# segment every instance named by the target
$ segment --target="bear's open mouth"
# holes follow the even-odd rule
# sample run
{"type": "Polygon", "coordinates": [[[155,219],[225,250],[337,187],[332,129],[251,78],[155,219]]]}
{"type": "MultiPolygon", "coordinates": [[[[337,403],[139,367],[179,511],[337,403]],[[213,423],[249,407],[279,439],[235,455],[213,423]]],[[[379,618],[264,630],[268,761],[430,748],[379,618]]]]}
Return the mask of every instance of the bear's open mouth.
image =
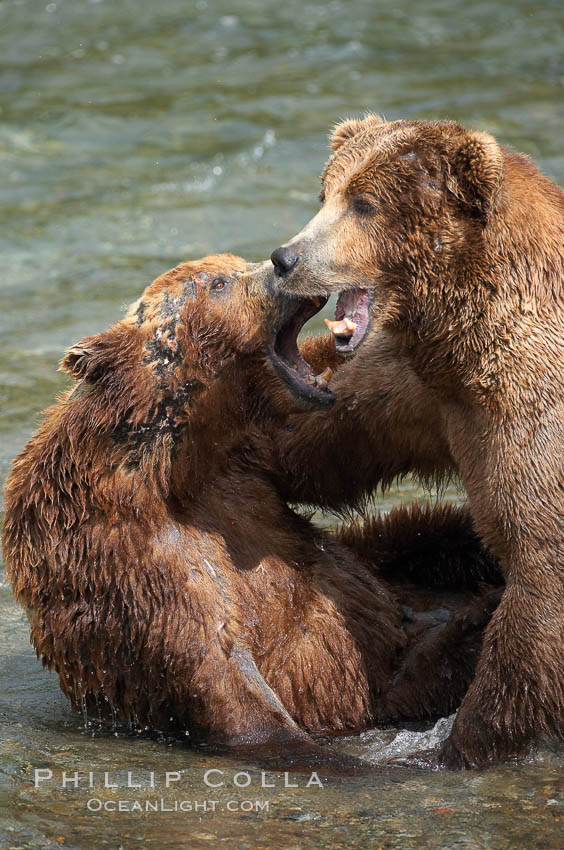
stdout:
{"type": "Polygon", "coordinates": [[[331,406],[336,400],[328,385],[331,375],[331,369],[324,370],[320,375],[315,375],[311,367],[300,354],[297,343],[298,335],[305,323],[323,308],[327,301],[327,296],[311,299],[286,298],[287,310],[281,325],[275,330],[268,348],[271,361],[277,373],[288,385],[295,395],[303,400],[318,406],[331,406]]]}
{"type": "Polygon", "coordinates": [[[341,354],[347,354],[353,352],[362,341],[366,335],[370,322],[369,308],[371,299],[367,290],[359,288],[341,291],[336,306],[334,321],[325,318],[325,323],[334,336],[336,351],[341,354]]]}

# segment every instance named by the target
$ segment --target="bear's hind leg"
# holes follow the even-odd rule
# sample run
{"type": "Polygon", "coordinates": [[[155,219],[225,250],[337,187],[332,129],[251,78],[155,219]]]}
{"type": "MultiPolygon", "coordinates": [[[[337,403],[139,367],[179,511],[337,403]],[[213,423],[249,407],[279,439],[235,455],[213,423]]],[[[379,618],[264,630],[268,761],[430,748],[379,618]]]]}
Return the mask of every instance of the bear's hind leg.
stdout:
{"type": "Polygon", "coordinates": [[[192,721],[207,741],[218,749],[256,762],[271,769],[313,770],[336,775],[366,772],[379,772],[353,757],[337,753],[316,743],[291,717],[273,690],[269,687],[257,667],[249,649],[236,639],[225,634],[210,647],[189,684],[190,713],[192,721]]]}
{"type": "Polygon", "coordinates": [[[448,503],[422,506],[414,502],[411,506],[394,507],[389,514],[376,516],[344,525],[337,532],[338,539],[375,570],[377,574],[393,584],[408,582],[433,590],[474,591],[482,581],[494,585],[502,585],[503,579],[496,560],[485,548],[474,530],[470,510],[448,503]]]}
{"type": "Polygon", "coordinates": [[[395,675],[391,686],[381,698],[378,708],[378,715],[382,720],[393,721],[420,719],[432,720],[449,715],[458,708],[474,676],[476,666],[481,650],[484,632],[500,600],[502,588],[493,588],[473,597],[469,602],[452,612],[442,609],[413,613],[413,634],[399,670],[395,675]],[[442,613],[446,618],[440,623],[442,613]]]}

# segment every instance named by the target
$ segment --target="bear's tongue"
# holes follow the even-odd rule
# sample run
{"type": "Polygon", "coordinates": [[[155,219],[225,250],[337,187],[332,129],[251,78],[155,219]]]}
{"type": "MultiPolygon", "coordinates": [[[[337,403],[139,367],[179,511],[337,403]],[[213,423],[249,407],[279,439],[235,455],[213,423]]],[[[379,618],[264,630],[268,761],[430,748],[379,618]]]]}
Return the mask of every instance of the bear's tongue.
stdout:
{"type": "Polygon", "coordinates": [[[369,313],[370,299],[366,289],[353,289],[341,292],[338,299],[335,312],[335,320],[324,319],[325,323],[334,336],[336,350],[342,353],[352,352],[364,338],[369,324],[369,313]]]}

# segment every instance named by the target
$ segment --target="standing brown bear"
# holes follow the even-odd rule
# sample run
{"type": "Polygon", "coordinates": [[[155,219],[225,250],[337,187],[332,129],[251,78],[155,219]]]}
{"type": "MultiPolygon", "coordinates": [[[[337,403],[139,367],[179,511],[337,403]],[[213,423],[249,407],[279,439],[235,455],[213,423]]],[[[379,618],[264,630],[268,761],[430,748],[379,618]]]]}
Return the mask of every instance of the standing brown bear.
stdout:
{"type": "MultiPolygon", "coordinates": [[[[340,123],[332,137],[333,152],[322,175],[321,210],[296,237],[273,253],[273,284],[285,292],[313,297],[340,291],[334,322],[329,322],[338,352],[355,355],[328,390],[314,389],[320,404],[333,409],[297,419],[280,444],[281,464],[304,471],[289,497],[337,508],[360,501],[375,487],[410,471],[429,481],[458,473],[466,488],[475,528],[486,546],[499,558],[507,587],[487,631],[476,675],[441,754],[441,761],[451,767],[480,767],[518,751],[535,733],[563,734],[564,724],[564,194],[524,156],[501,149],[489,134],[468,130],[452,122],[399,121],[387,123],[375,116],[340,123]]],[[[301,386],[279,364],[292,349],[292,327],[286,324],[272,341],[272,358],[299,395],[301,386]]]]}
{"type": "MultiPolygon", "coordinates": [[[[44,663],[58,671],[61,687],[75,706],[103,712],[112,708],[136,725],[187,730],[191,736],[265,757],[327,762],[342,766],[346,760],[323,751],[306,732],[341,732],[366,728],[378,720],[439,716],[455,709],[471,680],[489,600],[478,598],[460,611],[460,601],[398,587],[399,597],[350,550],[290,510],[269,477],[270,458],[292,396],[269,368],[261,340],[262,323],[285,320],[299,305],[302,321],[319,308],[310,301],[279,297],[274,303],[260,287],[250,288],[244,261],[227,254],[181,265],[158,278],[115,326],[70,348],[62,367],[79,382],[47,413],[45,421],[14,464],[6,486],[4,552],[13,589],[30,616],[33,642],[44,663]]],[[[394,559],[395,539],[402,544],[401,561],[410,572],[404,529],[408,517],[401,512],[366,529],[347,530],[349,544],[382,564],[394,559]]],[[[476,572],[489,568],[462,513],[413,514],[420,533],[413,537],[414,557],[436,538],[459,534],[475,557],[476,572]]],[[[304,345],[311,362],[338,361],[326,339],[304,345]]],[[[449,564],[462,558],[455,542],[449,564]]]]}

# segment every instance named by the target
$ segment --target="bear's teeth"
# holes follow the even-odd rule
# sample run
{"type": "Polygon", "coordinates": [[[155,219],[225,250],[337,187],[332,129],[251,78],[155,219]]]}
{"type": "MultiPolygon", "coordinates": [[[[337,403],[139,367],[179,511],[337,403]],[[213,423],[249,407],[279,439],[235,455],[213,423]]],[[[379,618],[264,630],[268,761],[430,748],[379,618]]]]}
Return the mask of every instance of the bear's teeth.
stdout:
{"type": "Polygon", "coordinates": [[[326,325],[333,334],[337,336],[351,336],[356,328],[356,324],[348,318],[340,321],[332,321],[326,318],[324,321],[326,325]]]}
{"type": "Polygon", "coordinates": [[[312,372],[304,379],[309,385],[316,386],[323,388],[326,388],[331,377],[333,373],[331,369],[328,367],[319,375],[315,376],[312,372]]]}

